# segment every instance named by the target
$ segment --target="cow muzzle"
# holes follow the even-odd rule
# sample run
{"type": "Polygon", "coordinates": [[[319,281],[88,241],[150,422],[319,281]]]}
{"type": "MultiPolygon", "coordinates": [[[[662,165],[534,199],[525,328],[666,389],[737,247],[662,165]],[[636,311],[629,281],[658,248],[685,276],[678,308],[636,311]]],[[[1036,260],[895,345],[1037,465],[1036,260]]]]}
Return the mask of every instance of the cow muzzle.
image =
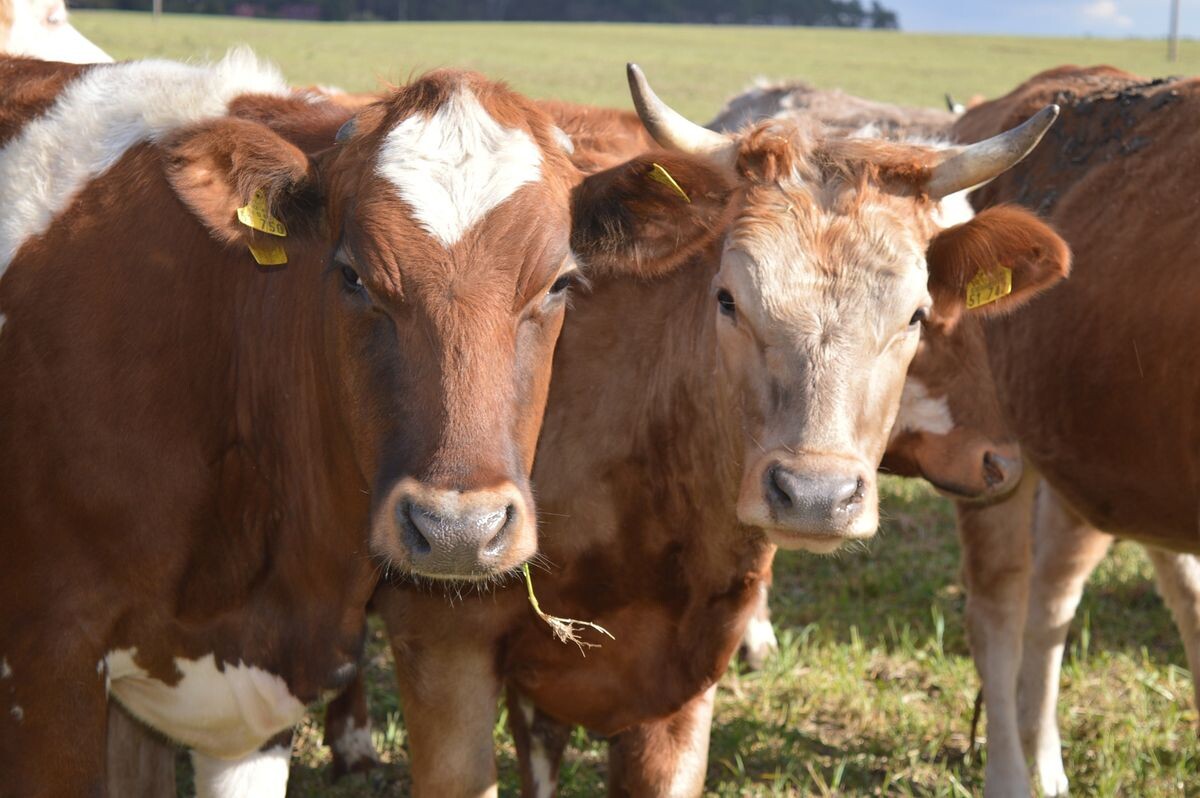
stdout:
{"type": "Polygon", "coordinates": [[[874,535],[878,521],[878,497],[874,471],[855,459],[826,455],[797,455],[776,452],[764,457],[745,475],[738,505],[739,520],[744,523],[763,527],[771,541],[784,548],[803,549],[820,553],[832,552],[849,540],[868,538],[874,535]]]}
{"type": "Polygon", "coordinates": [[[406,478],[398,484],[379,513],[372,536],[373,546],[395,565],[420,576],[450,580],[480,580],[511,571],[527,560],[536,551],[536,528],[531,507],[523,492],[515,484],[507,483],[485,490],[460,490],[433,488],[406,478]]]}

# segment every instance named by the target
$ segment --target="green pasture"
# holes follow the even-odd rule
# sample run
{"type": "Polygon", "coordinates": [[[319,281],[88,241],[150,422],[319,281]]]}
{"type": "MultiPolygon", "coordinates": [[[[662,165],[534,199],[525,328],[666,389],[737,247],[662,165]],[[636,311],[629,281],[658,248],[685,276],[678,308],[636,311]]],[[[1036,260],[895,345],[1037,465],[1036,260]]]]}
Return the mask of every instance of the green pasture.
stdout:
{"type": "MultiPolygon", "coordinates": [[[[707,784],[712,795],[891,795],[966,796],[980,794],[986,746],[972,753],[968,734],[977,681],[967,650],[962,624],[963,594],[956,575],[958,550],[950,507],[920,484],[888,480],[883,530],[871,545],[830,558],[785,553],[777,562],[774,610],[783,650],[761,674],[731,669],[720,691],[707,784]]],[[[476,68],[531,95],[627,107],[623,63],[640,61],[665,99],[700,121],[711,117],[724,99],[758,77],[795,78],[887,101],[937,105],[947,90],[960,97],[1001,94],[1038,69],[1064,63],[1108,63],[1150,76],[1200,72],[1200,42],[1183,42],[1180,62],[1168,65],[1161,41],[912,35],[900,33],[797,29],[589,25],[542,25],[307,23],[171,16],[156,23],[146,14],[77,12],[77,27],[117,57],[214,58],[234,44],[248,44],[279,64],[294,84],[324,83],[364,91],[443,64],[476,68]]],[[[1076,796],[1200,796],[1200,773],[1191,685],[1174,626],[1154,590],[1149,564],[1136,546],[1120,544],[1093,580],[1068,643],[1061,712],[1068,768],[1076,796]]],[[[330,786],[318,712],[301,729],[292,796],[401,796],[409,793],[404,737],[381,629],[372,628],[368,672],[377,742],[386,760],[384,769],[330,786]]],[[[603,743],[580,731],[563,770],[562,796],[592,796],[603,791],[603,743]]],[[[517,790],[513,748],[500,723],[496,739],[504,795],[517,790]]],[[[184,794],[191,788],[184,759],[179,776],[184,794]]]]}

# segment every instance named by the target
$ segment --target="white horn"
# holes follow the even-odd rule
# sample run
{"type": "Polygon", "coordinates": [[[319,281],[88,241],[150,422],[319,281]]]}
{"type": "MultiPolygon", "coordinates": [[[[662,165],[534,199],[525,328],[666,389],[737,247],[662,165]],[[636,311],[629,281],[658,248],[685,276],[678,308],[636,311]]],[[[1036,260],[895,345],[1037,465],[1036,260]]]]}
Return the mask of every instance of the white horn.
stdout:
{"type": "Polygon", "coordinates": [[[690,121],[665,104],[650,87],[641,69],[636,64],[628,63],[627,76],[634,105],[640,118],[650,135],[664,148],[707,157],[732,172],[736,163],[737,145],[733,140],[690,121]]]}
{"type": "Polygon", "coordinates": [[[1019,126],[1003,133],[975,144],[946,150],[944,158],[933,170],[926,188],[930,198],[938,199],[960,191],[980,186],[992,180],[1018,163],[1031,152],[1057,118],[1060,110],[1057,105],[1049,105],[1019,126]]]}

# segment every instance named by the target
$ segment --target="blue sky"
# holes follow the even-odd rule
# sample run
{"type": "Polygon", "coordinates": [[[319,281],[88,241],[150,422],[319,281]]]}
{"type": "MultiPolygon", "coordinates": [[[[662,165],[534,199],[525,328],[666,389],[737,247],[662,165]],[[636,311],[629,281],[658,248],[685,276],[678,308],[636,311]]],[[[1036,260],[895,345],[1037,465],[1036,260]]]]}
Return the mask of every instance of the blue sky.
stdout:
{"type": "MultiPolygon", "coordinates": [[[[1090,35],[1112,37],[1165,37],[1168,23],[1170,0],[881,0],[882,4],[897,11],[903,30],[975,33],[1002,33],[1069,36],[1090,35]]],[[[1200,0],[1181,0],[1180,31],[1183,36],[1200,37],[1200,0]]]]}

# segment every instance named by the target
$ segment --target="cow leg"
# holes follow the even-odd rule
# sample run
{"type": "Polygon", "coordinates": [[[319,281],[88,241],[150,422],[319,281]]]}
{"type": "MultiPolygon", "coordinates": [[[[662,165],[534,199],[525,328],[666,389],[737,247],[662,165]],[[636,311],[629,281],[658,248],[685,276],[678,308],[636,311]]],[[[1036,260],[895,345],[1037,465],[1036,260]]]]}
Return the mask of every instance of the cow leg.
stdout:
{"type": "Polygon", "coordinates": [[[193,764],[196,798],[286,798],[292,742],[292,734],[290,730],[273,738],[254,753],[237,760],[220,759],[208,756],[198,751],[192,751],[191,756],[193,764]]]}
{"type": "Polygon", "coordinates": [[[987,755],[985,797],[1029,796],[1030,784],[1017,726],[1016,693],[1031,555],[1030,530],[1033,499],[1039,479],[1029,473],[1009,498],[987,506],[958,503],[958,524],[963,554],[963,580],[967,595],[965,614],[967,631],[974,662],[981,678],[987,717],[987,755]]]}
{"type": "Polygon", "coordinates": [[[361,667],[352,681],[326,708],[324,743],[332,749],[332,775],[335,780],[349,773],[364,772],[379,766],[380,759],[373,743],[363,675],[361,667]]]}
{"type": "Polygon", "coordinates": [[[761,670],[769,657],[778,650],[778,642],[770,620],[769,597],[769,580],[764,580],[759,583],[755,609],[746,627],[738,653],[750,670],[761,670]]]}
{"type": "Polygon", "coordinates": [[[1200,708],[1200,560],[1195,555],[1174,553],[1147,546],[1147,551],[1155,568],[1159,592],[1170,608],[1184,645],[1189,668],[1192,674],[1195,704],[1200,708]]]}
{"type": "Polygon", "coordinates": [[[386,601],[376,605],[388,624],[396,663],[397,679],[408,739],[414,797],[419,798],[469,798],[498,795],[493,736],[501,685],[495,669],[495,654],[491,640],[480,640],[472,635],[441,635],[409,644],[403,637],[405,619],[402,614],[393,619],[386,601]]]}
{"type": "Polygon", "coordinates": [[[134,719],[115,701],[110,701],[108,708],[107,771],[108,794],[117,798],[174,798],[176,794],[175,759],[176,752],[174,746],[161,738],[134,719]]]}
{"type": "Polygon", "coordinates": [[[61,796],[87,796],[95,798],[106,796],[106,756],[107,702],[104,669],[98,653],[73,651],[63,630],[60,645],[41,648],[20,645],[21,640],[0,640],[0,795],[27,798],[57,798],[61,796]]]}
{"type": "Polygon", "coordinates": [[[1056,717],[1062,659],[1066,637],[1088,577],[1108,552],[1112,537],[1093,528],[1066,506],[1049,486],[1043,485],[1037,499],[1033,538],[1033,565],[1021,668],[1018,681],[1018,719],[1023,750],[1034,762],[1035,775],[1044,796],[1067,795],[1068,781],[1063,765],[1060,734],[1056,717]]]}
{"type": "Polygon", "coordinates": [[[506,692],[506,701],[508,708],[508,724],[516,746],[521,774],[522,794],[526,798],[552,798],[557,795],[557,782],[561,760],[570,736],[570,727],[539,712],[533,703],[511,687],[506,692]]]}
{"type": "Polygon", "coordinates": [[[609,795],[614,796],[652,796],[664,798],[689,798],[702,794],[705,778],[712,718],[716,689],[714,685],[674,714],[658,721],[640,725],[619,734],[612,739],[610,746],[609,795]]]}

